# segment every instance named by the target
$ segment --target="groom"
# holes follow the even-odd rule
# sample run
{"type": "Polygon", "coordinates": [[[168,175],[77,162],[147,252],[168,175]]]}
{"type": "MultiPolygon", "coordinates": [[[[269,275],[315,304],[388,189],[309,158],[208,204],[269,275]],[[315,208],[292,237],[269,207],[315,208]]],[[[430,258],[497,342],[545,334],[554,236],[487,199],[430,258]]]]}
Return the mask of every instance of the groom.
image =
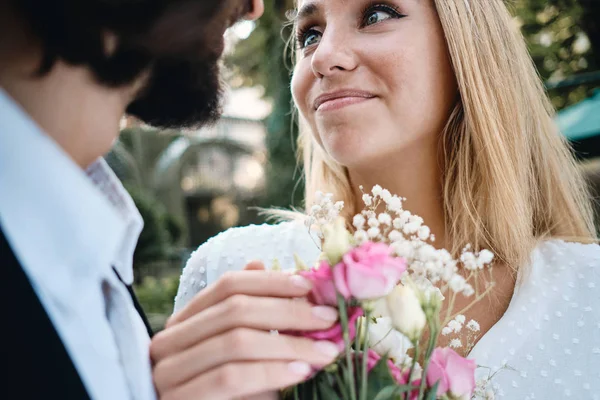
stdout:
{"type": "Polygon", "coordinates": [[[189,127],[215,121],[219,116],[220,87],[218,61],[223,49],[223,31],[240,18],[256,18],[263,12],[262,0],[0,0],[0,252],[2,317],[2,361],[9,373],[2,373],[0,398],[37,399],[155,399],[148,348],[151,333],[131,290],[133,251],[143,223],[130,197],[102,159],[117,138],[121,116],[126,112],[159,127],[189,127]]]}

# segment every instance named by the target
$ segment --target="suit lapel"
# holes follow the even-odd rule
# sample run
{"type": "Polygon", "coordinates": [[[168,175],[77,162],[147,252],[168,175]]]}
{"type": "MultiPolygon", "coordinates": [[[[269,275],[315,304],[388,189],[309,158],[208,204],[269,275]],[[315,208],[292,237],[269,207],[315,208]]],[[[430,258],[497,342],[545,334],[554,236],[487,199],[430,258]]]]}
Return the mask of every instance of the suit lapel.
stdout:
{"type": "Polygon", "coordinates": [[[41,399],[45,398],[75,400],[86,400],[90,398],[84,385],[65,347],[25,273],[9,245],[0,227],[0,267],[3,275],[0,281],[0,304],[4,305],[2,318],[6,323],[2,330],[3,340],[2,361],[7,367],[8,374],[3,373],[0,392],[9,394],[6,398],[33,399],[41,399]]]}

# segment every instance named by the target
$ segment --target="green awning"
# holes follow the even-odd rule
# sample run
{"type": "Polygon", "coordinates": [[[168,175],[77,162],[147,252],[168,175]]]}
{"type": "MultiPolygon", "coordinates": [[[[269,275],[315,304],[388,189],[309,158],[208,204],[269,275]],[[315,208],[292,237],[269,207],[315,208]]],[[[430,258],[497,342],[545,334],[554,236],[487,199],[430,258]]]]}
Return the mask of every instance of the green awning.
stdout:
{"type": "Polygon", "coordinates": [[[592,96],[581,102],[566,108],[557,113],[556,120],[561,131],[569,140],[574,141],[581,140],[600,135],[600,89],[597,89],[592,96]]]}

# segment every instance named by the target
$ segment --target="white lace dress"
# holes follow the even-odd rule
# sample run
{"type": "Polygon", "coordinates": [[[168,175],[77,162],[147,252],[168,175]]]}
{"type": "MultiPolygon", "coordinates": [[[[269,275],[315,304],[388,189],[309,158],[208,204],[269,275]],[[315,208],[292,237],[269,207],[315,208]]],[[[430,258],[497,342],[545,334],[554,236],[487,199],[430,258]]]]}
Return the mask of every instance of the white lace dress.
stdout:
{"type": "MultiPolygon", "coordinates": [[[[532,252],[530,273],[525,281],[517,287],[506,313],[480,340],[471,352],[468,358],[475,358],[478,364],[495,371],[506,365],[493,379],[497,387],[496,397],[510,399],[560,399],[564,398],[600,400],[600,246],[578,244],[552,240],[541,244],[532,252]]],[[[192,254],[182,274],[178,293],[175,300],[175,310],[180,309],[200,290],[220,277],[225,271],[240,270],[250,261],[261,260],[269,267],[274,259],[278,259],[284,268],[293,266],[293,254],[297,253],[309,266],[317,259],[319,252],[316,240],[302,223],[287,222],[276,225],[251,226],[231,229],[211,239],[192,254]]],[[[487,374],[486,370],[479,368],[478,374],[487,374]]]]}

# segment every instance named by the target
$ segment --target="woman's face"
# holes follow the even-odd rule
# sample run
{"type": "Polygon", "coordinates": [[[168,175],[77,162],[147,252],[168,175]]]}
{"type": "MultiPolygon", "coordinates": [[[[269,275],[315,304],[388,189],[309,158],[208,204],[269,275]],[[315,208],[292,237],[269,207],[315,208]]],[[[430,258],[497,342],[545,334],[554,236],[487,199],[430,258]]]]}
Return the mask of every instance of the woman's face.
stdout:
{"type": "Polygon", "coordinates": [[[439,135],[445,125],[456,99],[457,87],[447,51],[444,35],[435,7],[431,0],[400,0],[382,1],[360,0],[299,0],[297,30],[299,52],[292,82],[292,94],[302,116],[308,123],[317,141],[334,160],[349,168],[368,168],[384,157],[396,157],[405,154],[417,155],[427,148],[429,153],[436,148],[439,135]]]}

